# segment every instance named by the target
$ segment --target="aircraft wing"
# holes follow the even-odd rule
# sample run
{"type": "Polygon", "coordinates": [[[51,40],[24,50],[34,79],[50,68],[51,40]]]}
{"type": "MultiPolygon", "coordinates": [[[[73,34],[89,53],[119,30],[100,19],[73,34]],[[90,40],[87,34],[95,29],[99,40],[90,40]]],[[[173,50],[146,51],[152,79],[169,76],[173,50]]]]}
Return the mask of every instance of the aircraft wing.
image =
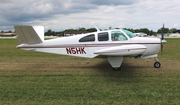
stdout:
{"type": "Polygon", "coordinates": [[[146,46],[138,44],[132,44],[130,45],[125,45],[110,47],[95,51],[94,54],[102,55],[113,56],[127,56],[136,55],[143,54],[143,51],[144,53],[147,49],[146,46]]]}

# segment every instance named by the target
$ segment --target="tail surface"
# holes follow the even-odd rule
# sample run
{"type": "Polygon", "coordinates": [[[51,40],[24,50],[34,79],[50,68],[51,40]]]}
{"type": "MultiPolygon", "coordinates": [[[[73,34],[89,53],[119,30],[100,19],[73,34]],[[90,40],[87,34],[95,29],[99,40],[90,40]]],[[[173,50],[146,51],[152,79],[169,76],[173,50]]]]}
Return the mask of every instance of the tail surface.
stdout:
{"type": "Polygon", "coordinates": [[[16,32],[17,36],[18,34],[17,38],[20,44],[35,44],[42,43],[44,40],[44,27],[42,26],[33,26],[22,25],[18,26],[14,26],[14,28],[16,32]]]}

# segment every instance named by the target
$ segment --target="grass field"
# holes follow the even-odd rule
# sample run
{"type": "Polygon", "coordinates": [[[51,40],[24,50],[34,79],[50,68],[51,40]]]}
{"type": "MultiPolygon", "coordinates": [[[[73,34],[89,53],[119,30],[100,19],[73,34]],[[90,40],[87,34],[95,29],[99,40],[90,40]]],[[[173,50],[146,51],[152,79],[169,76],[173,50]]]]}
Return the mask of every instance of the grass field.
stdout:
{"type": "Polygon", "coordinates": [[[168,43],[164,45],[163,55],[159,54],[159,59],[161,63],[161,68],[157,69],[153,67],[154,60],[150,59],[136,60],[132,58],[126,58],[123,63],[121,71],[113,71],[106,59],[94,58],[96,59],[90,59],[49,54],[27,51],[23,51],[16,48],[17,43],[16,39],[0,39],[0,104],[24,105],[29,104],[58,105],[74,104],[81,105],[112,105],[123,104],[121,105],[130,104],[176,104],[180,104],[180,39],[176,38],[174,39],[167,39],[168,43]]]}

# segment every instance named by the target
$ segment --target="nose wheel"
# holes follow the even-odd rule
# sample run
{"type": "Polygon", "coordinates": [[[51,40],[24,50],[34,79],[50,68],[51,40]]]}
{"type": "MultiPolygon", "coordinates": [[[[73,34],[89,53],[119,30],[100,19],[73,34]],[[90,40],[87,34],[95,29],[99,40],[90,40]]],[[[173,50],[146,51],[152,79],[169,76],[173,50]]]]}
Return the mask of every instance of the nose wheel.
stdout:
{"type": "Polygon", "coordinates": [[[157,58],[155,58],[154,68],[155,67],[156,68],[160,68],[161,64],[157,58]]]}
{"type": "Polygon", "coordinates": [[[160,68],[161,65],[160,62],[155,62],[154,65],[155,68],[160,68]]]}

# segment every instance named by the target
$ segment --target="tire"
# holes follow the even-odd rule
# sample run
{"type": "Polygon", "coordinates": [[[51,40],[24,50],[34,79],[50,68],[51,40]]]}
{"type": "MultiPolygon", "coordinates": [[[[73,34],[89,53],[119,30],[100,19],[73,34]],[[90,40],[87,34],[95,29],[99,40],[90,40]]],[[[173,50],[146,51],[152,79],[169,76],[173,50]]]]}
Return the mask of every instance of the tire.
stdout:
{"type": "Polygon", "coordinates": [[[154,65],[155,68],[160,68],[161,65],[160,62],[155,62],[154,65]]]}

